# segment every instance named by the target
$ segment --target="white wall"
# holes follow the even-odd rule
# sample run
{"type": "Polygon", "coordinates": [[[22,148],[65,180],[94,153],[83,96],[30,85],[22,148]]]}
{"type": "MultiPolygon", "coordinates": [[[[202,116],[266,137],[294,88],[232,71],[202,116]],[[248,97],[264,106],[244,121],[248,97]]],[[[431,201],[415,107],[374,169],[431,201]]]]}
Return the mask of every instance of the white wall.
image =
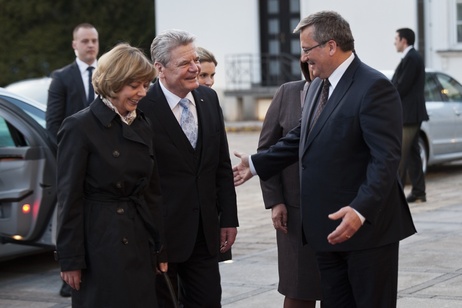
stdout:
{"type": "Polygon", "coordinates": [[[371,0],[326,0],[318,1],[314,0],[310,1],[302,0],[301,5],[302,17],[307,16],[315,12],[325,10],[332,10],[337,12],[341,15],[349,22],[355,41],[355,48],[359,58],[365,63],[379,70],[390,69],[394,70],[399,63],[400,57],[394,46],[394,37],[398,28],[407,27],[417,31],[417,13],[416,0],[389,0],[385,1],[371,0]]]}
{"type": "Polygon", "coordinates": [[[426,9],[426,41],[426,63],[428,67],[443,71],[454,77],[460,82],[462,82],[462,59],[461,44],[457,44],[456,39],[455,11],[456,0],[435,1],[425,0],[426,9]]]}
{"type": "MultiPolygon", "coordinates": [[[[215,90],[219,91],[225,88],[225,70],[224,63],[225,55],[240,53],[248,53],[255,54],[259,53],[259,34],[258,1],[254,0],[203,0],[199,1],[183,0],[156,0],[156,28],[158,32],[171,28],[177,28],[189,31],[197,36],[197,45],[208,49],[214,53],[218,62],[215,90]]],[[[394,44],[395,30],[402,27],[408,27],[416,30],[417,25],[416,6],[416,0],[389,0],[385,1],[371,0],[301,0],[301,13],[303,17],[320,10],[334,10],[341,14],[350,24],[355,40],[356,51],[361,60],[369,65],[378,69],[395,69],[401,59],[395,49],[394,44]]]]}
{"type": "Polygon", "coordinates": [[[198,1],[184,0],[156,0],[156,29],[158,33],[164,30],[173,28],[185,30],[193,34],[197,37],[196,44],[209,50],[215,55],[218,63],[216,73],[214,89],[220,93],[225,87],[225,55],[232,54],[249,53],[254,54],[259,52],[259,34],[258,1],[254,0],[202,0],[198,1]]]}
{"type": "MultiPolygon", "coordinates": [[[[156,27],[158,32],[166,29],[177,28],[186,30],[196,35],[197,45],[208,49],[215,54],[218,64],[214,89],[218,92],[228,120],[237,118],[240,112],[236,102],[231,98],[222,96],[226,86],[226,77],[225,56],[244,53],[259,54],[259,13],[257,0],[203,0],[199,1],[183,0],[155,0],[156,27]]],[[[300,0],[302,17],[321,10],[334,10],[341,14],[350,24],[355,40],[356,51],[360,59],[367,64],[379,70],[394,70],[401,59],[394,46],[395,30],[405,26],[417,31],[417,0],[300,0]]],[[[427,67],[445,71],[462,82],[462,51],[462,46],[454,44],[455,26],[453,17],[456,0],[425,0],[426,56],[427,67]],[[451,52],[441,53],[442,50],[451,52]]]]}

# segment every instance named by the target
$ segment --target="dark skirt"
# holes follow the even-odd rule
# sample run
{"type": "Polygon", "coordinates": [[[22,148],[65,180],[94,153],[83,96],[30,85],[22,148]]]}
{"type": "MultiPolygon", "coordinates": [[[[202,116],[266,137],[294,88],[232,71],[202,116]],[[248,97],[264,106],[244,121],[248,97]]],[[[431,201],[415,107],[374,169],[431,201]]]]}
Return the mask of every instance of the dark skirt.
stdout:
{"type": "Polygon", "coordinates": [[[300,209],[296,207],[287,206],[288,218],[288,235],[277,230],[278,259],[279,281],[278,291],[282,294],[290,298],[302,300],[320,300],[322,295],[321,285],[319,272],[314,252],[308,245],[302,246],[302,234],[300,214],[300,209]]]}

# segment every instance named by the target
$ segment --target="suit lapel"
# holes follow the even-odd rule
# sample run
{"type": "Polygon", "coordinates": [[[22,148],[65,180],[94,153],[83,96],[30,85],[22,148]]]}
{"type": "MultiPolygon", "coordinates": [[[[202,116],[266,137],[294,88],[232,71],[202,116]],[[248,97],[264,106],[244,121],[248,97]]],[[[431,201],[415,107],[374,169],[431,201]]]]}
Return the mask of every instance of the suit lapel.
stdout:
{"type": "Polygon", "coordinates": [[[394,73],[391,80],[393,84],[394,83],[397,81],[399,75],[400,76],[404,60],[404,58],[402,59],[401,60],[394,73]]]}
{"type": "Polygon", "coordinates": [[[393,75],[391,80],[394,84],[398,82],[398,80],[402,74],[404,67],[407,63],[411,57],[413,57],[416,52],[415,48],[411,48],[407,53],[401,60],[393,75]]]}
{"type": "Polygon", "coordinates": [[[157,81],[153,86],[152,93],[152,101],[148,102],[153,105],[154,112],[153,114],[161,125],[164,130],[166,135],[170,138],[171,142],[181,151],[193,151],[193,150],[187,138],[183,132],[168,103],[157,81]]]}
{"type": "Polygon", "coordinates": [[[300,92],[300,96],[301,108],[303,111],[303,106],[304,108],[307,92],[310,84],[309,82],[305,82],[305,83],[302,90],[300,92]]]}
{"type": "MultiPolygon", "coordinates": [[[[329,98],[327,103],[323,111],[315,124],[312,128],[311,132],[306,136],[306,143],[303,144],[302,153],[300,154],[304,155],[306,151],[309,147],[312,142],[318,135],[330,117],[333,112],[336,108],[351,86],[354,80],[354,74],[356,70],[360,63],[359,59],[356,56],[355,58],[343,75],[340,80],[333,92],[329,98]]],[[[319,93],[322,86],[321,80],[319,80],[319,84],[315,93],[319,93]]],[[[302,127],[306,131],[308,128],[308,124],[309,116],[307,120],[302,127]]],[[[319,95],[315,95],[315,99],[317,99],[319,95]]],[[[307,135],[306,133],[302,136],[307,135]]]]}
{"type": "Polygon", "coordinates": [[[317,78],[313,80],[308,89],[305,99],[304,106],[302,110],[301,131],[300,149],[304,149],[306,140],[308,135],[308,127],[309,121],[314,110],[314,103],[317,99],[321,91],[322,83],[321,79],[317,78]]]}
{"type": "Polygon", "coordinates": [[[205,149],[207,140],[204,140],[202,132],[204,131],[206,124],[207,126],[207,121],[204,121],[205,116],[205,112],[203,104],[204,104],[205,99],[197,89],[192,91],[193,96],[195,101],[197,115],[198,129],[198,143],[201,142],[202,144],[202,148],[205,149]]]}
{"type": "Polygon", "coordinates": [[[77,93],[80,93],[81,104],[81,108],[79,109],[82,109],[87,106],[87,99],[85,89],[80,71],[78,66],[76,62],[74,62],[70,69],[71,78],[75,84],[78,89],[77,88],[77,93]]]}

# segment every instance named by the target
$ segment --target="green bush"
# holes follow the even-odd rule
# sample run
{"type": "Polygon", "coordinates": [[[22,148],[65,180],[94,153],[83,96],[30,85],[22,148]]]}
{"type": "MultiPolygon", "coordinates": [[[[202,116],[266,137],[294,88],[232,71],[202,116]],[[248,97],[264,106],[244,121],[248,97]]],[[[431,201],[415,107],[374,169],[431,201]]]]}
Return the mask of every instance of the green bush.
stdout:
{"type": "Polygon", "coordinates": [[[142,48],[149,57],[150,44],[155,34],[154,9],[154,0],[126,1],[122,0],[0,0],[0,86],[5,86],[13,82],[25,79],[50,75],[52,71],[74,61],[75,55],[72,49],[72,32],[77,23],[88,22],[94,25],[99,33],[100,55],[107,51],[119,42],[127,42],[134,46],[142,48]]]}

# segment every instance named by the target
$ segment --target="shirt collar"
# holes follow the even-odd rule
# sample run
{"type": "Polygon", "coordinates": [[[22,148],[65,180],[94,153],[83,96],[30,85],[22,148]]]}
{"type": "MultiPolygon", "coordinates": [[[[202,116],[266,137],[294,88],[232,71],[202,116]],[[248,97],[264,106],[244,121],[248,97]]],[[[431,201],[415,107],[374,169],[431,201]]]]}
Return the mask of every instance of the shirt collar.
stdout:
{"type": "Polygon", "coordinates": [[[76,62],[78,66],[81,73],[82,74],[86,71],[89,66],[91,66],[95,68],[97,67],[97,60],[96,60],[90,65],[89,65],[81,60],[77,57],[76,58],[76,62]]]}
{"type": "Polygon", "coordinates": [[[355,57],[354,53],[353,53],[341,64],[340,64],[328,78],[330,83],[333,89],[329,92],[331,93],[333,91],[343,75],[347,69],[353,61],[355,57]]]}
{"type": "MultiPolygon", "coordinates": [[[[159,78],[159,83],[162,90],[164,94],[171,109],[175,108],[179,102],[181,98],[174,94],[165,87],[160,79],[159,78]]],[[[190,101],[195,107],[195,102],[194,97],[190,91],[186,96],[186,98],[190,100],[190,101]]]]}
{"type": "Polygon", "coordinates": [[[413,45],[411,45],[409,46],[403,50],[402,54],[402,58],[404,58],[407,54],[413,47],[413,45]]]}

